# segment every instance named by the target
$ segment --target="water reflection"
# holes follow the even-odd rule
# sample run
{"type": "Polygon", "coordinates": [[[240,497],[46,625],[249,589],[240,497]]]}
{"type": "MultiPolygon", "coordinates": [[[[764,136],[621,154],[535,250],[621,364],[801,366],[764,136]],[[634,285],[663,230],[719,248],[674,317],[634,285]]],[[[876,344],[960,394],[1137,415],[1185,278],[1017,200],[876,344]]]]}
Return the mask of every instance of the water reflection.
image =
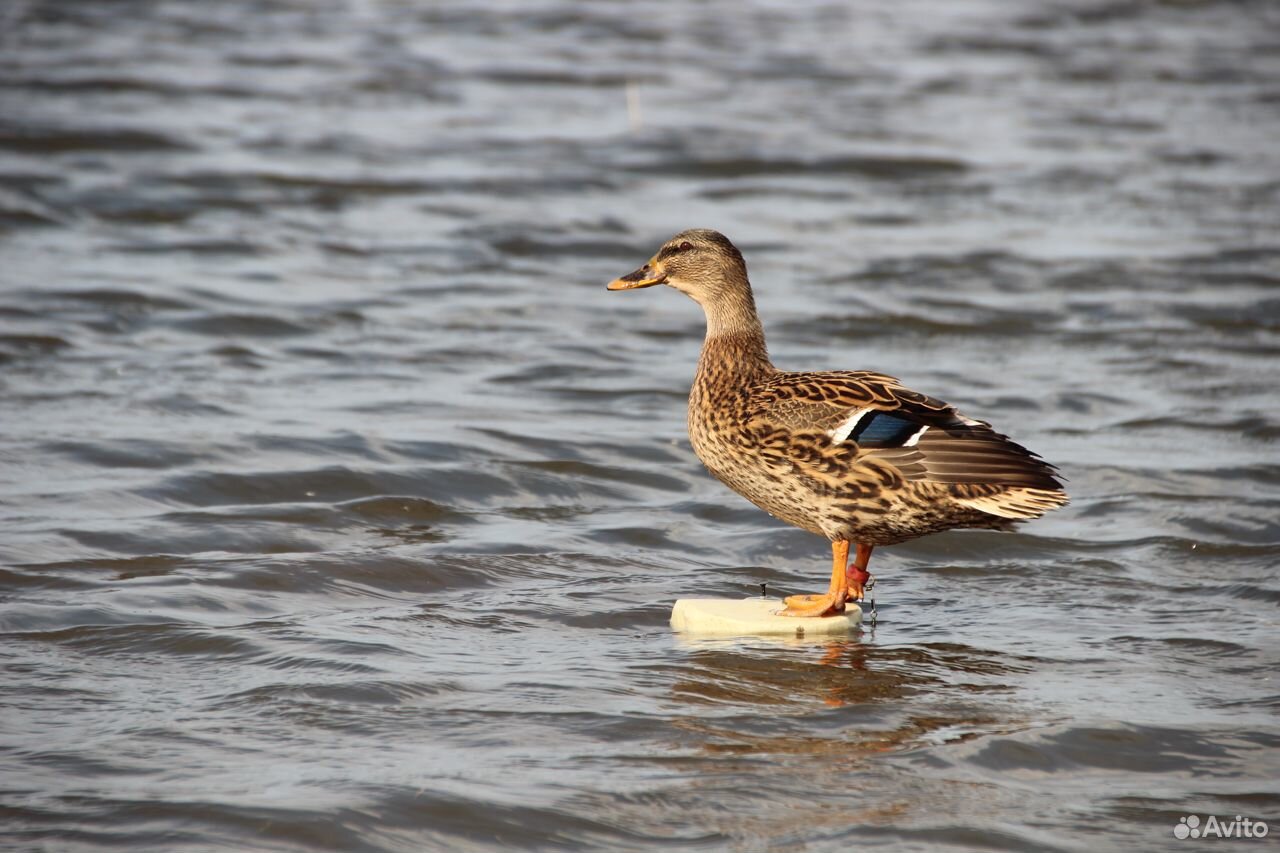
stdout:
{"type": "Polygon", "coordinates": [[[981,732],[1017,730],[1027,723],[999,702],[983,698],[1013,691],[1012,676],[1025,672],[1030,663],[962,644],[882,646],[860,636],[808,642],[793,637],[769,642],[682,639],[681,644],[689,649],[688,660],[671,686],[671,700],[679,706],[718,710],[681,718],[675,725],[698,736],[701,749],[709,754],[840,755],[843,762],[857,756],[909,749],[919,745],[967,739],[981,732]],[[778,734],[776,722],[801,720],[807,721],[797,730],[778,734]],[[823,721],[815,735],[810,717],[817,715],[823,721]],[[760,727],[760,717],[772,722],[760,727]]]}

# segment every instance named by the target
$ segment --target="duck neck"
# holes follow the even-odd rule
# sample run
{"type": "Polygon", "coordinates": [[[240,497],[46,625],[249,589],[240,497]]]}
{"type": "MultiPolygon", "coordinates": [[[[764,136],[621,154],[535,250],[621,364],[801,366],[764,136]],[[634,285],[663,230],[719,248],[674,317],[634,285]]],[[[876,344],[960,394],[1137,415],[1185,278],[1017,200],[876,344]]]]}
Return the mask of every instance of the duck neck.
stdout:
{"type": "Polygon", "coordinates": [[[774,370],[768,355],[763,328],[759,320],[749,287],[724,294],[704,305],[707,322],[707,331],[699,363],[699,372],[705,374],[714,368],[718,374],[747,378],[769,373],[774,370]]]}

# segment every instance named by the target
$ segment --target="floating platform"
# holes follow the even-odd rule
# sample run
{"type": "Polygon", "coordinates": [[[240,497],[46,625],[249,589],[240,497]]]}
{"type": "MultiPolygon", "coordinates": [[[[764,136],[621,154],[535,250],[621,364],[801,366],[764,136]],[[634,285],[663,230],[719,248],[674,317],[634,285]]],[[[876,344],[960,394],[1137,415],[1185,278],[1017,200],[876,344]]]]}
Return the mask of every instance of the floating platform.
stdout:
{"type": "Polygon", "coordinates": [[[777,615],[786,607],[783,601],[777,599],[756,597],[743,599],[680,599],[675,602],[670,621],[674,630],[691,635],[727,637],[759,635],[782,636],[805,636],[840,635],[852,632],[861,622],[862,610],[851,601],[843,614],[824,617],[793,617],[777,615]]]}

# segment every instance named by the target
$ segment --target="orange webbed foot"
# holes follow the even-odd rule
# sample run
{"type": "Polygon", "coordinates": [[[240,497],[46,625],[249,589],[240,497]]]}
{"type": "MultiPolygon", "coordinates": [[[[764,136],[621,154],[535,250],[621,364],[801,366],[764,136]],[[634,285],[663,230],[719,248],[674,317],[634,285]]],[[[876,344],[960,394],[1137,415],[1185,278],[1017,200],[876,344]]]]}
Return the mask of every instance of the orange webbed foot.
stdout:
{"type": "Polygon", "coordinates": [[[788,597],[785,601],[787,607],[780,615],[798,617],[819,617],[837,615],[844,611],[848,593],[846,562],[848,557],[849,541],[835,539],[832,543],[833,564],[831,580],[828,592],[824,595],[800,595],[788,597]]]}
{"type": "Polygon", "coordinates": [[[845,609],[845,600],[843,594],[839,596],[838,602],[836,595],[829,593],[824,595],[796,595],[787,597],[785,601],[787,608],[778,615],[796,617],[821,617],[841,614],[845,609]]]}

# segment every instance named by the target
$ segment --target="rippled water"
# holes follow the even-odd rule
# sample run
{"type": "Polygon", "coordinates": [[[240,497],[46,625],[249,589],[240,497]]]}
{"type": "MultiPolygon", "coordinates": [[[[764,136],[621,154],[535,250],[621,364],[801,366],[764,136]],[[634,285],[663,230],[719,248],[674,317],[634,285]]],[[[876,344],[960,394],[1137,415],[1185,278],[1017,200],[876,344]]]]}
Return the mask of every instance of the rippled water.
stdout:
{"type": "Polygon", "coordinates": [[[8,2],[0,12],[0,776],[1,843],[16,849],[313,850],[670,849],[1165,850],[1186,814],[1280,819],[1278,359],[1280,316],[1280,16],[1271,2],[656,3],[146,2],[8,2]],[[776,523],[707,477],[686,443],[683,405],[703,326],[698,309],[674,292],[605,293],[671,233],[691,225],[722,229],[746,251],[775,358],[782,366],[880,369],[988,419],[1062,466],[1074,504],[1016,534],[952,533],[877,552],[879,622],[852,638],[818,642],[688,641],[665,624],[674,597],[812,591],[825,583],[825,543],[776,523]]]}

